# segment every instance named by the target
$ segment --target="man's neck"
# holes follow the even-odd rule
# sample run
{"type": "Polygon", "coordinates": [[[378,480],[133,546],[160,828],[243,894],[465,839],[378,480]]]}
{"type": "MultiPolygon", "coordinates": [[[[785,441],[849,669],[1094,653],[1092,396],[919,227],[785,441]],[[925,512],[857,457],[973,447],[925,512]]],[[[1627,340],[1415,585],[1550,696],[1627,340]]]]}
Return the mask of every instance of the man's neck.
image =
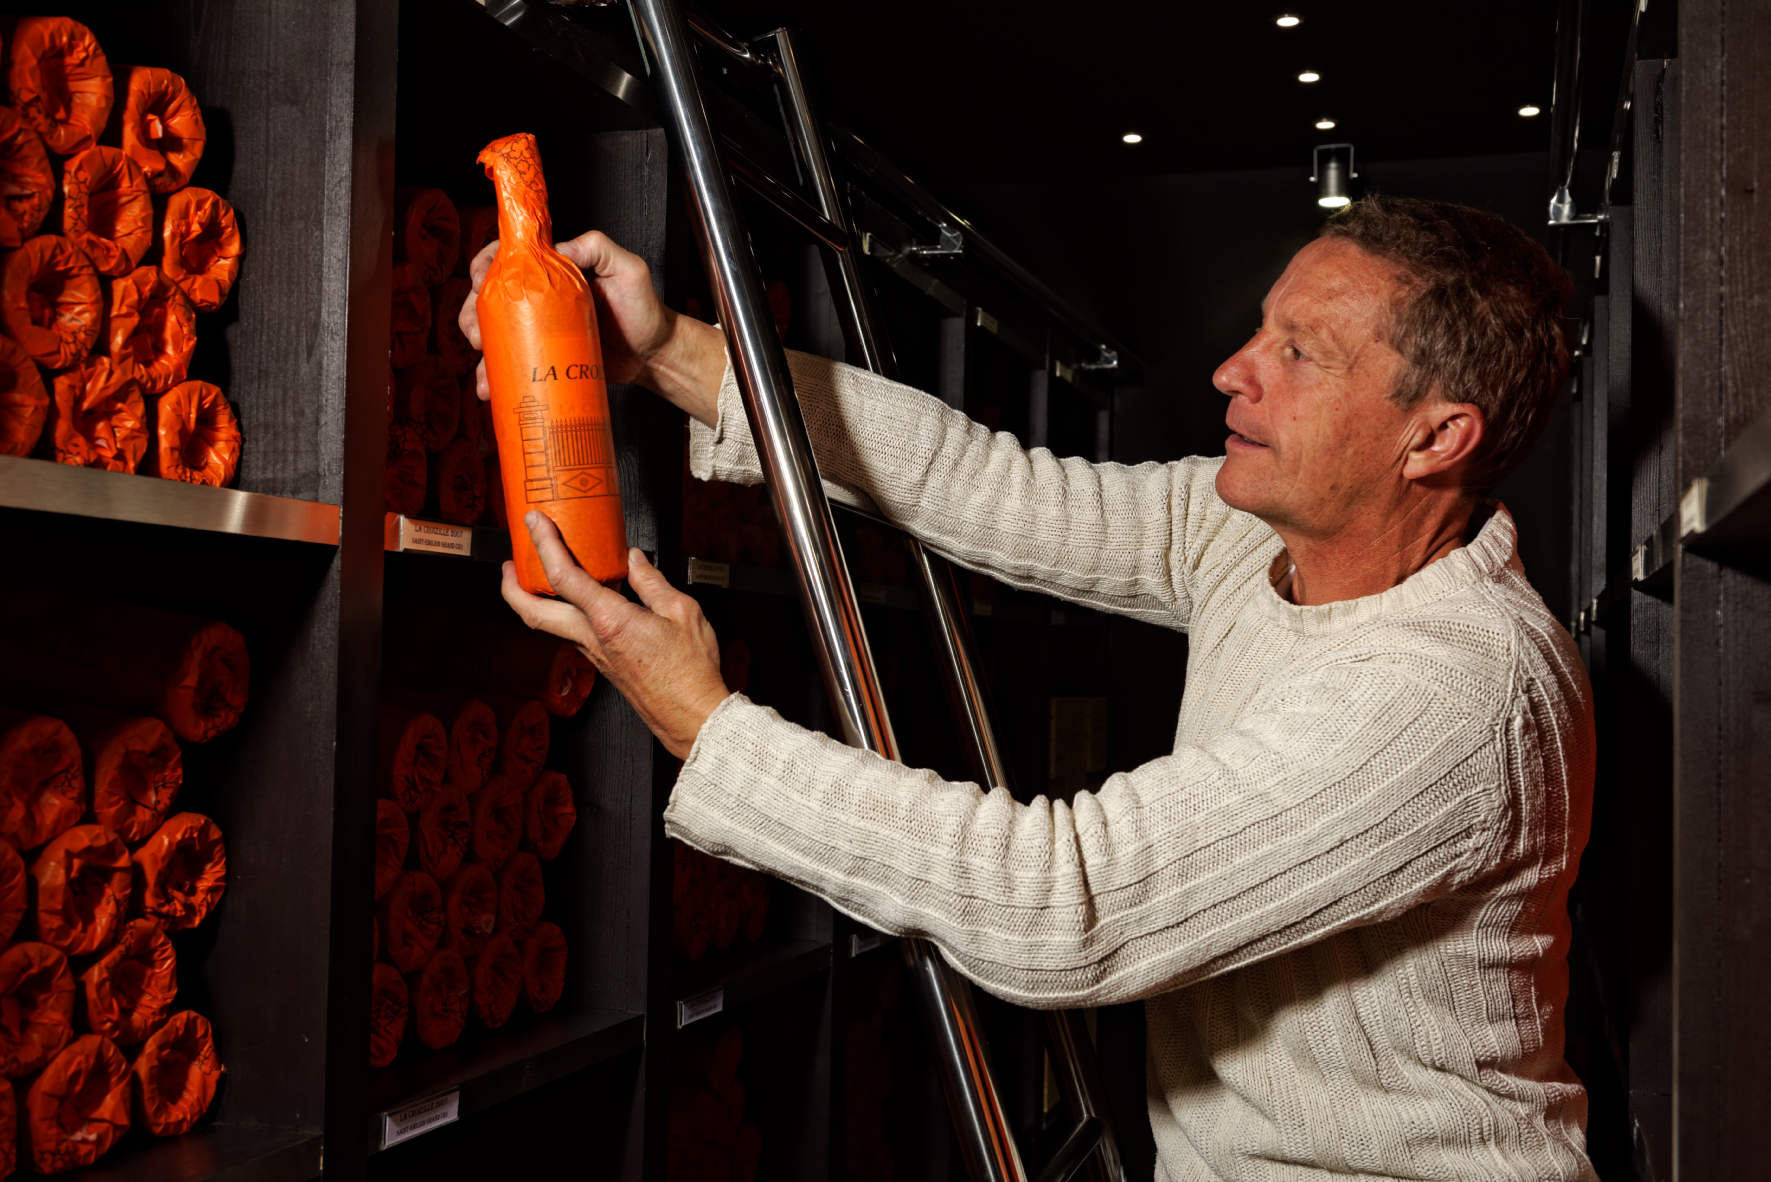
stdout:
{"type": "Polygon", "coordinates": [[[1392,506],[1371,521],[1354,521],[1327,535],[1297,535],[1276,527],[1294,566],[1288,596],[1295,605],[1311,606],[1364,597],[1388,590],[1465,543],[1477,503],[1466,496],[1434,492],[1415,497],[1403,506],[1392,506]]]}

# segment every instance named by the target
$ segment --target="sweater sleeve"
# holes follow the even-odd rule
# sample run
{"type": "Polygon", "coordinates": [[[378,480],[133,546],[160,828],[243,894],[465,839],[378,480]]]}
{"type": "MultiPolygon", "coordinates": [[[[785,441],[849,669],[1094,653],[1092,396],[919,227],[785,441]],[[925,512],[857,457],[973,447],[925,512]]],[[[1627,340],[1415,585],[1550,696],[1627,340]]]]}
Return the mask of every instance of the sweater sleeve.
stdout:
{"type": "MultiPolygon", "coordinates": [[[[1045,448],[1023,449],[1013,435],[985,428],[927,394],[842,363],[789,352],[791,374],[821,475],[831,498],[876,510],[950,559],[1016,586],[1175,628],[1187,628],[1193,604],[1192,577],[1208,544],[1227,529],[1254,521],[1229,509],[1215,494],[1216,462],[1199,459],[1131,466],[1055,457],[1045,448]]],[[[762,481],[760,463],[730,364],[720,391],[718,423],[712,428],[691,424],[691,471],[699,478],[751,484],[762,481]]]]}
{"type": "Polygon", "coordinates": [[[707,722],[680,774],[664,817],[668,834],[703,850],[786,878],[882,932],[931,940],[966,975],[991,994],[1034,1008],[1097,1005],[1145,998],[1276,955],[1334,932],[1383,919],[1463,887],[1493,859],[1503,819],[1502,761],[1496,723],[1393,667],[1362,660],[1298,678],[1217,738],[1109,778],[1098,791],[1077,793],[1070,805],[1040,797],[1020,805],[1005,790],[943,780],[803,729],[736,694],[725,700],[707,722]]]}

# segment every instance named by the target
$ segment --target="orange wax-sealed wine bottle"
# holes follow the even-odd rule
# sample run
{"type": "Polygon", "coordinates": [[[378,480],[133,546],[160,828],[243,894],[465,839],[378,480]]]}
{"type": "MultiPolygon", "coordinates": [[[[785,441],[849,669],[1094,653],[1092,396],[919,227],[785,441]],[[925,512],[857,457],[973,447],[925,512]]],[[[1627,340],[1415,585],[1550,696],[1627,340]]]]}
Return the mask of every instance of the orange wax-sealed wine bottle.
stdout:
{"type": "Polygon", "coordinates": [[[554,249],[546,189],[535,137],[524,132],[494,140],[477,157],[496,186],[500,246],[479,288],[477,309],[517,577],[521,587],[535,594],[554,594],[524,524],[525,513],[536,508],[553,520],[574,557],[591,576],[606,583],[627,576],[624,523],[609,421],[609,408],[592,296],[580,269],[554,249]]]}

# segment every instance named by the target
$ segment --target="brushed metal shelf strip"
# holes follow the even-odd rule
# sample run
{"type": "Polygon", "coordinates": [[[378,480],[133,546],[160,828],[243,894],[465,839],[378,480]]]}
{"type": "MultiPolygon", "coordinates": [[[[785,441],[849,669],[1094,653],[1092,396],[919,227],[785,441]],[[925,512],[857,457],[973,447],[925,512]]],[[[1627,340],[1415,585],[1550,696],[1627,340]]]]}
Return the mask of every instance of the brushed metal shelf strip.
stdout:
{"type": "Polygon", "coordinates": [[[193,485],[153,477],[80,468],[38,459],[0,456],[0,507],[330,546],[339,544],[341,515],[338,505],[193,485]]]}

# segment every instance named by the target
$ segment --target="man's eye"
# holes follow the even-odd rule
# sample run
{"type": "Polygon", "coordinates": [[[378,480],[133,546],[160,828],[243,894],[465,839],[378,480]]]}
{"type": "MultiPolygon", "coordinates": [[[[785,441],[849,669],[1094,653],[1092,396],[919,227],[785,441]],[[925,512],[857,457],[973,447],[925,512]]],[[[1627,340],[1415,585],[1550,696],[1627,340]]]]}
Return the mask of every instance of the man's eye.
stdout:
{"type": "Polygon", "coordinates": [[[1286,345],[1286,351],[1291,360],[1298,361],[1308,360],[1307,357],[1295,343],[1291,343],[1286,345]]]}

